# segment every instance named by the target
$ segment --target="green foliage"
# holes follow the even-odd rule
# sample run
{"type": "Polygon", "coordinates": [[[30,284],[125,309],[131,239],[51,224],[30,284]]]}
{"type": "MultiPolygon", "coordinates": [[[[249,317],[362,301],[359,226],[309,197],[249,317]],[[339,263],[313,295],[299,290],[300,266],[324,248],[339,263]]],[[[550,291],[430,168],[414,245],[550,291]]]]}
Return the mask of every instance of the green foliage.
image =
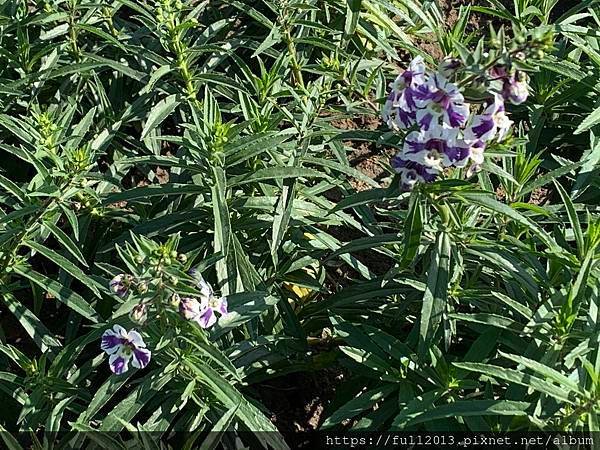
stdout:
{"type": "MultiPolygon", "coordinates": [[[[511,9],[494,0],[459,9],[457,22],[449,24],[437,2],[404,0],[280,0],[208,2],[148,1],[85,2],[81,0],[26,2],[9,0],[0,3],[0,313],[0,398],[5,404],[0,423],[8,431],[59,433],[63,444],[83,445],[82,438],[111,449],[126,445],[100,431],[121,431],[122,440],[174,437],[174,431],[195,431],[180,447],[232,445],[230,431],[241,432],[247,446],[288,448],[259,392],[265,382],[297,372],[342,373],[344,378],[323,415],[323,429],[485,431],[534,430],[599,431],[600,402],[600,184],[598,3],[590,0],[568,10],[556,1],[518,0],[511,9]],[[400,146],[399,137],[382,125],[363,131],[360,124],[379,115],[390,82],[414,54],[434,63],[428,44],[444,55],[464,59],[467,76],[476,81],[478,70],[506,54],[531,77],[530,100],[510,110],[516,129],[511,140],[488,150],[480,173],[466,181],[453,176],[401,193],[387,158],[378,158],[380,177],[363,172],[351,156],[362,144],[380,156],[400,146]],[[115,324],[140,330],[153,355],[148,367],[112,375],[99,343],[103,332],[115,324]],[[229,312],[208,330],[179,316],[177,299],[202,295],[189,271],[193,267],[228,301],[229,312]],[[127,295],[119,297],[109,283],[119,273],[130,276],[127,295]],[[470,26],[472,18],[503,22],[491,30],[470,26]],[[148,319],[141,325],[132,310],[148,304],[148,319]],[[498,44],[486,55],[483,41],[498,44]]],[[[8,446],[18,448],[11,436],[1,433],[8,446]]],[[[480,90],[469,92],[479,102],[480,90]]]]}

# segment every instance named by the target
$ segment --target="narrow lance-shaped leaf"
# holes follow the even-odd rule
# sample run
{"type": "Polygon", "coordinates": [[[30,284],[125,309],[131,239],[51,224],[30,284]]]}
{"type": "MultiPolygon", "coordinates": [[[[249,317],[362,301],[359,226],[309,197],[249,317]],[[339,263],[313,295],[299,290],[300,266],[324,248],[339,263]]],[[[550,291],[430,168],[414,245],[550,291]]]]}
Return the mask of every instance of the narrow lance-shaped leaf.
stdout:
{"type": "Polygon", "coordinates": [[[177,95],[173,94],[158,102],[149,114],[141,134],[141,139],[146,138],[150,132],[154,130],[158,126],[171,114],[180,103],[177,95]]]}
{"type": "Polygon", "coordinates": [[[451,242],[449,236],[446,232],[440,232],[437,237],[435,249],[431,257],[431,262],[429,268],[426,289],[423,299],[419,331],[419,353],[421,357],[425,357],[434,340],[434,337],[441,322],[443,313],[446,307],[450,265],[451,251],[451,242]]]}
{"type": "Polygon", "coordinates": [[[38,252],[60,267],[62,269],[80,281],[95,293],[99,297],[101,296],[96,285],[96,282],[83,273],[83,271],[76,266],[70,261],[63,256],[48,248],[34,241],[26,241],[25,245],[38,252]]]}
{"type": "Polygon", "coordinates": [[[96,313],[92,307],[81,296],[57,282],[29,268],[23,268],[19,266],[15,266],[14,271],[20,275],[29,279],[45,290],[54,297],[89,320],[96,323],[99,321],[96,313]]]}
{"type": "Polygon", "coordinates": [[[222,292],[224,296],[231,292],[235,292],[235,287],[230,284],[235,283],[235,279],[231,280],[229,276],[228,261],[231,227],[228,207],[226,201],[225,173],[221,167],[213,167],[213,186],[211,187],[212,195],[212,201],[214,220],[214,253],[222,253],[224,257],[216,262],[216,270],[219,281],[222,285],[222,292]]]}

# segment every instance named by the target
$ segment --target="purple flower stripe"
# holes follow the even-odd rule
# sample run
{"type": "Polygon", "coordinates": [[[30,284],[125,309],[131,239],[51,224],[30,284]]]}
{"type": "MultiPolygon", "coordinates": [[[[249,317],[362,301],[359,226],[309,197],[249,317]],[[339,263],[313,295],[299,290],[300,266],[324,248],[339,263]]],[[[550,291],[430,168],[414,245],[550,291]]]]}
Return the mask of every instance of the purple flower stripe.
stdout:
{"type": "Polygon", "coordinates": [[[123,339],[115,335],[107,334],[102,335],[101,348],[103,350],[108,350],[117,347],[123,343],[123,339]]]}
{"type": "Polygon", "coordinates": [[[150,360],[151,355],[150,351],[146,349],[142,349],[138,348],[133,350],[133,354],[134,364],[135,365],[139,366],[139,368],[143,368],[146,367],[150,360]]]}
{"type": "Polygon", "coordinates": [[[416,103],[415,99],[416,91],[410,88],[406,88],[403,94],[406,105],[411,109],[409,110],[414,111],[416,108],[416,103]]]}
{"type": "Polygon", "coordinates": [[[444,153],[453,164],[461,162],[465,162],[468,157],[470,152],[468,147],[454,146],[447,146],[444,153]]]}
{"type": "Polygon", "coordinates": [[[427,130],[431,127],[431,123],[433,119],[433,115],[428,113],[421,118],[419,125],[425,130],[427,130]]]}
{"type": "Polygon", "coordinates": [[[401,123],[402,124],[407,127],[411,125],[414,121],[415,116],[413,112],[407,111],[399,107],[396,110],[396,114],[397,118],[401,123]]]}
{"type": "Polygon", "coordinates": [[[127,362],[123,357],[119,356],[118,356],[111,361],[113,362],[109,362],[112,372],[118,375],[119,375],[127,371],[127,362]]]}
{"type": "Polygon", "coordinates": [[[464,124],[467,118],[465,114],[463,114],[459,111],[451,104],[446,108],[448,114],[449,124],[453,127],[459,127],[464,124]]]}
{"type": "Polygon", "coordinates": [[[222,298],[220,304],[219,308],[219,312],[223,315],[229,314],[228,313],[228,303],[226,298],[222,298]]]}
{"type": "Polygon", "coordinates": [[[486,116],[481,116],[480,121],[478,125],[472,127],[472,131],[474,135],[478,138],[480,138],[486,134],[494,129],[495,124],[493,119],[491,116],[485,115],[486,116]]]}
{"type": "Polygon", "coordinates": [[[402,158],[402,155],[397,155],[392,158],[392,167],[398,172],[403,170],[414,171],[415,175],[420,176],[423,180],[427,182],[431,182],[435,180],[437,176],[436,172],[431,172],[427,167],[418,163],[414,161],[407,160],[402,158]]]}
{"type": "Polygon", "coordinates": [[[208,307],[200,316],[198,320],[199,325],[203,328],[208,328],[212,326],[216,321],[216,316],[212,308],[208,307]]]}
{"type": "Polygon", "coordinates": [[[426,149],[426,144],[421,142],[415,141],[410,141],[406,140],[405,142],[407,149],[407,153],[417,153],[426,149]]]}

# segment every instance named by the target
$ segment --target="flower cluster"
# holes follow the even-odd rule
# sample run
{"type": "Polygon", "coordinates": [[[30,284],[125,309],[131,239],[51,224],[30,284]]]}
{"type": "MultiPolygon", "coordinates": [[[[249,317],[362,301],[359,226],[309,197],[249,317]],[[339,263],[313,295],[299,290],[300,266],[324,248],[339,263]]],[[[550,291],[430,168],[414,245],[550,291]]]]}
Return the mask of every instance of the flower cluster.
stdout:
{"type": "Polygon", "coordinates": [[[409,66],[391,85],[391,91],[385,104],[382,117],[392,130],[409,130],[404,140],[402,151],[392,159],[391,164],[400,177],[402,190],[410,190],[418,182],[432,182],[449,167],[463,168],[469,165],[470,172],[478,170],[483,161],[485,147],[492,141],[500,142],[505,139],[513,122],[506,115],[505,100],[517,105],[526,100],[528,91],[526,76],[520,72],[510,73],[501,67],[494,67],[488,72],[489,79],[501,84],[501,89],[490,88],[489,95],[490,99],[479,114],[472,114],[474,106],[466,102],[459,85],[448,80],[460,63],[453,60],[444,60],[436,72],[428,71],[421,56],[412,61],[409,66]]]}
{"type": "MultiPolygon", "coordinates": [[[[227,298],[216,296],[210,284],[205,281],[201,273],[195,268],[187,272],[194,281],[194,287],[200,291],[198,295],[180,298],[173,288],[169,289],[169,285],[174,286],[178,284],[178,279],[169,279],[169,284],[158,280],[148,280],[128,274],[120,274],[114,277],[109,283],[110,290],[116,295],[122,298],[134,293],[142,296],[140,302],[133,307],[129,315],[130,320],[139,325],[144,325],[148,317],[148,313],[150,309],[159,313],[166,310],[176,311],[186,320],[194,321],[201,327],[205,329],[214,325],[217,320],[217,314],[223,316],[228,314],[227,298]],[[156,305],[162,299],[172,299],[169,301],[156,305]],[[158,287],[149,291],[149,285],[158,287]]],[[[122,374],[128,370],[130,362],[133,368],[144,368],[149,363],[151,356],[151,351],[147,348],[140,333],[134,330],[128,331],[120,325],[115,325],[104,332],[101,342],[101,349],[109,355],[109,366],[113,373],[122,374]]],[[[179,255],[175,255],[181,264],[184,259],[179,255]]]]}

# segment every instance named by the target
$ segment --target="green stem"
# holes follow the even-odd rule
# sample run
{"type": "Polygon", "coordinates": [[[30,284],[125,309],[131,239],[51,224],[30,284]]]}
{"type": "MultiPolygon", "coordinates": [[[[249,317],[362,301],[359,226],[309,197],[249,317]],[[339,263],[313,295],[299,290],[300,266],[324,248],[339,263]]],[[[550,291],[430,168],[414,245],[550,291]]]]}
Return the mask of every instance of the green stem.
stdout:
{"type": "Polygon", "coordinates": [[[303,89],[305,86],[303,77],[297,57],[296,52],[296,48],[290,32],[289,28],[285,27],[284,34],[284,38],[286,42],[289,55],[290,55],[293,75],[294,75],[294,84],[299,84],[303,89]]]}
{"type": "Polygon", "coordinates": [[[168,21],[168,29],[173,52],[176,57],[178,67],[185,85],[188,97],[193,101],[197,101],[197,94],[189,66],[185,56],[185,46],[181,40],[179,33],[176,30],[176,26],[174,18],[168,21]]]}

